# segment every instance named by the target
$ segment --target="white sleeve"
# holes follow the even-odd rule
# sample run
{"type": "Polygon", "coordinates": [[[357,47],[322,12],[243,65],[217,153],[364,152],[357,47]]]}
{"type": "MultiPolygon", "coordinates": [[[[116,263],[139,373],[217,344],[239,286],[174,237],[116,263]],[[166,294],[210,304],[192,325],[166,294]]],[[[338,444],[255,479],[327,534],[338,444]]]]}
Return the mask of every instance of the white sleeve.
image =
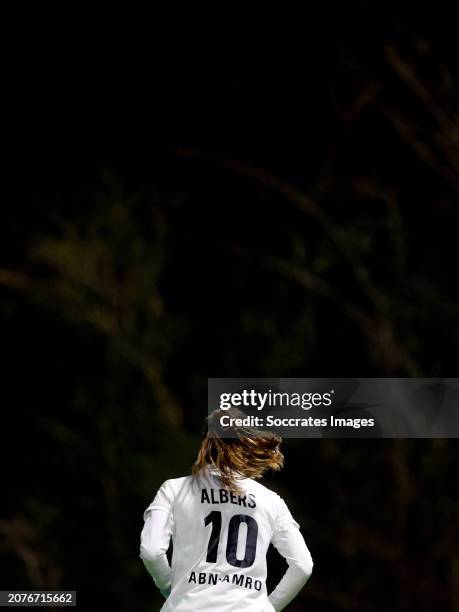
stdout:
{"type": "Polygon", "coordinates": [[[279,583],[269,596],[269,600],[276,612],[280,612],[300,591],[311,575],[313,566],[311,555],[299,530],[299,526],[290,513],[284,501],[279,498],[279,504],[271,543],[286,560],[288,564],[288,569],[279,583]]]}
{"type": "Polygon", "coordinates": [[[140,555],[148,572],[150,573],[156,585],[162,592],[166,592],[170,588],[171,582],[171,569],[167,557],[167,552],[173,531],[173,489],[167,480],[161,487],[153,501],[146,510],[144,514],[144,526],[141,535],[140,555]]]}

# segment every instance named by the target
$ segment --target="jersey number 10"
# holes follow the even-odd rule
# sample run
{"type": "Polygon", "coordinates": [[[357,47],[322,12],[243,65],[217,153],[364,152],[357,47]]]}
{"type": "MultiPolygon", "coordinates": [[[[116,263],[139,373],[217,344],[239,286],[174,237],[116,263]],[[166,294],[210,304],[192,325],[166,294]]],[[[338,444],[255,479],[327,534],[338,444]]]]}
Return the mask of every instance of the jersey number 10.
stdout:
{"type": "MultiPolygon", "coordinates": [[[[229,564],[235,567],[244,568],[249,567],[254,563],[256,555],[258,528],[257,521],[250,516],[241,514],[233,515],[228,526],[228,537],[226,551],[226,558],[229,564]],[[241,523],[247,524],[246,546],[243,560],[237,558],[237,551],[239,535],[239,530],[241,523]]],[[[222,524],[222,516],[220,511],[213,511],[205,517],[204,522],[205,526],[212,524],[212,529],[208,545],[206,561],[214,564],[217,560],[218,549],[222,524]]]]}

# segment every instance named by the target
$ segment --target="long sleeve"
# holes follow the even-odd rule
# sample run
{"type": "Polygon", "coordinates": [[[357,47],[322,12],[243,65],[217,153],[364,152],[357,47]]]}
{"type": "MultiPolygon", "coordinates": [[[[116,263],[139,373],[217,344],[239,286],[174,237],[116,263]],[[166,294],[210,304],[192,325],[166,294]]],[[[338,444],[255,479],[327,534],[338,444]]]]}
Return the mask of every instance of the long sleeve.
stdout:
{"type": "Polygon", "coordinates": [[[162,593],[166,593],[170,589],[171,583],[171,569],[167,557],[167,552],[173,531],[173,518],[171,493],[169,490],[166,482],[161,488],[152,503],[145,512],[144,517],[144,526],[141,533],[140,556],[147,570],[152,577],[156,585],[162,593]]]}
{"type": "Polygon", "coordinates": [[[269,596],[269,600],[273,606],[276,612],[280,612],[300,591],[308,580],[312,573],[313,563],[311,555],[299,530],[299,525],[295,522],[283,501],[281,501],[281,511],[276,522],[276,527],[271,542],[288,563],[288,569],[277,586],[269,596]]]}

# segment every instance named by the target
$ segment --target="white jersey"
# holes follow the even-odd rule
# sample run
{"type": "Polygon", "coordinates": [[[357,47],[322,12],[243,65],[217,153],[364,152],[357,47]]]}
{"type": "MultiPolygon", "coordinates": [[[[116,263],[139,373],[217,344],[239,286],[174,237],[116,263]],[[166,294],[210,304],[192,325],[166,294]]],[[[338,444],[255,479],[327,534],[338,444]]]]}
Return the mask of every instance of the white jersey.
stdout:
{"type": "Polygon", "coordinates": [[[281,610],[297,594],[311,574],[313,562],[296,523],[281,497],[254,480],[246,479],[237,481],[244,493],[239,495],[224,490],[215,471],[206,468],[198,478],[189,476],[166,481],[144,513],[144,526],[141,537],[141,557],[156,584],[167,598],[161,612],[250,612],[269,612],[281,610]],[[266,583],[267,570],[266,555],[271,542],[287,560],[289,567],[283,579],[268,598],[266,583]],[[173,542],[172,562],[170,567],[166,555],[171,537],[173,542]]]}

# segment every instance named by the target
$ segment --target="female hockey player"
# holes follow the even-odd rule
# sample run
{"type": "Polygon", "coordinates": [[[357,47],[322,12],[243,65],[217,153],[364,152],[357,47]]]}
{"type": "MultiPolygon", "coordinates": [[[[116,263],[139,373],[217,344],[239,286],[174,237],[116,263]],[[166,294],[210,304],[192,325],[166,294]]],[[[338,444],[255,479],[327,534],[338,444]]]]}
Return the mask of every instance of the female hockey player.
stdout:
{"type": "Polygon", "coordinates": [[[200,448],[191,476],[167,480],[160,488],[144,514],[144,525],[141,535],[140,555],[155,583],[166,599],[161,612],[279,612],[296,596],[311,575],[313,565],[311,556],[295,521],[282,498],[256,481],[268,469],[279,470],[283,464],[283,456],[279,449],[281,438],[273,434],[244,428],[221,428],[220,418],[229,412],[218,410],[208,418],[208,429],[200,448]],[[276,588],[268,596],[266,586],[267,567],[266,556],[270,542],[287,561],[288,569],[276,588]],[[171,566],[166,555],[171,539],[174,545],[171,566]]]}

